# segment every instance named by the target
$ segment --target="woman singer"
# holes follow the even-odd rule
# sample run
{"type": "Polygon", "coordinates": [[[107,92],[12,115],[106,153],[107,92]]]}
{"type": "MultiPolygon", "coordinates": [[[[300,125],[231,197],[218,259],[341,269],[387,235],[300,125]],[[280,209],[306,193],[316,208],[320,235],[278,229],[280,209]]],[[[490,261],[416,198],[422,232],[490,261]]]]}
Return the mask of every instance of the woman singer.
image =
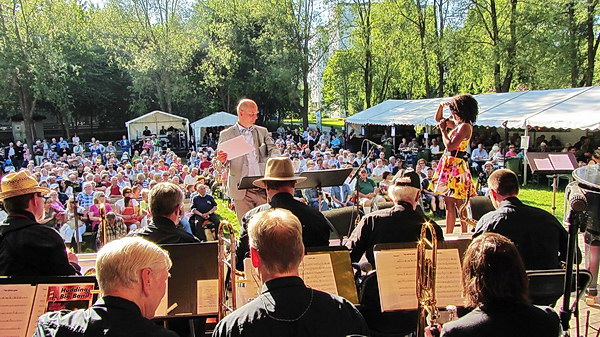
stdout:
{"type": "MultiPolygon", "coordinates": [[[[474,196],[475,192],[472,186],[472,178],[466,158],[466,153],[473,131],[472,123],[476,120],[478,112],[478,104],[474,97],[468,94],[463,94],[454,97],[451,101],[442,103],[438,107],[435,118],[439,125],[446,150],[437,167],[433,178],[434,184],[434,192],[444,196],[446,208],[446,233],[453,233],[457,211],[469,194],[474,196]],[[443,109],[447,106],[452,114],[450,118],[443,118],[443,109]]],[[[462,227],[462,232],[467,233],[466,222],[462,227]]]]}

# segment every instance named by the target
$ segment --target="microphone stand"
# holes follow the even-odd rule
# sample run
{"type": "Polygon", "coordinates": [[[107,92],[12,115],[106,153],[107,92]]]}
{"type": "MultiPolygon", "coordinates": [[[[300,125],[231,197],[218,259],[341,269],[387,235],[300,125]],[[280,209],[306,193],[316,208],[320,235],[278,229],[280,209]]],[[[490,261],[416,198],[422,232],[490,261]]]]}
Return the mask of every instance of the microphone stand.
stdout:
{"type": "MultiPolygon", "coordinates": [[[[350,237],[352,231],[358,224],[361,218],[359,211],[360,211],[359,204],[359,179],[358,175],[359,175],[361,170],[366,167],[366,162],[367,158],[369,158],[371,153],[374,152],[375,146],[371,146],[366,156],[361,164],[355,172],[352,177],[350,181],[356,179],[354,186],[354,193],[356,197],[355,203],[356,213],[357,214],[355,222],[355,226],[352,226],[352,215],[350,218],[350,223],[347,235],[347,237],[350,237]]],[[[361,144],[361,150],[364,145],[366,138],[361,144]]]]}
{"type": "MultiPolygon", "coordinates": [[[[570,304],[570,299],[573,280],[573,268],[575,256],[577,252],[577,240],[579,228],[584,222],[584,216],[583,212],[579,212],[572,209],[571,208],[568,219],[568,243],[566,261],[566,270],[563,297],[563,302],[559,312],[559,315],[563,330],[568,334],[569,328],[569,322],[574,311],[576,316],[578,316],[578,307],[576,303],[575,310],[572,310],[570,304]]],[[[577,302],[577,294],[576,296],[576,300],[577,302]]]]}

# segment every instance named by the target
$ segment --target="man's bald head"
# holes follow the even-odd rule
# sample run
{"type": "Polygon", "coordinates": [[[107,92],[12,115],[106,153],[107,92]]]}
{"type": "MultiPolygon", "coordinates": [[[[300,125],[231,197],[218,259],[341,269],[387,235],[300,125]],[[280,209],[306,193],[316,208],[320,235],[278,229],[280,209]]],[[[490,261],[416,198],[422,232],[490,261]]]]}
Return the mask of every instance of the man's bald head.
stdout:
{"type": "Polygon", "coordinates": [[[239,101],[239,102],[236,109],[238,116],[240,115],[240,111],[248,111],[248,110],[256,108],[256,111],[258,108],[257,103],[250,99],[243,99],[239,101]]]}

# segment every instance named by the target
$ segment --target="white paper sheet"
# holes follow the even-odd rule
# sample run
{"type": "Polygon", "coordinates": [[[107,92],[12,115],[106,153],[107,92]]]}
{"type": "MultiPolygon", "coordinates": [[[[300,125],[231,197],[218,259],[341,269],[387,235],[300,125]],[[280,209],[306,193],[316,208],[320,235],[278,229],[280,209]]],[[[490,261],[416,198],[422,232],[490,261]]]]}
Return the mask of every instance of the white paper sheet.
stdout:
{"type": "Polygon", "coordinates": [[[235,282],[238,290],[237,295],[237,309],[248,303],[259,296],[262,284],[258,275],[258,271],[252,265],[250,258],[244,258],[244,271],[246,279],[241,281],[235,282]]]}
{"type": "Polygon", "coordinates": [[[214,279],[209,280],[197,280],[197,315],[208,315],[217,314],[218,308],[218,280],[214,279]]]}
{"type": "Polygon", "coordinates": [[[168,314],[167,309],[168,311],[168,278],[167,280],[165,293],[159,304],[159,305],[155,311],[155,316],[167,316],[168,314]]]}
{"type": "Polygon", "coordinates": [[[223,142],[218,144],[217,151],[221,150],[227,153],[227,160],[231,160],[240,157],[249,153],[255,150],[253,145],[248,143],[242,135],[241,135],[236,137],[229,140],[223,142]]]}
{"type": "MultiPolygon", "coordinates": [[[[380,293],[380,303],[383,311],[404,310],[413,310],[417,308],[416,289],[416,249],[401,249],[397,250],[375,251],[375,258],[378,271],[378,286],[380,293]]],[[[457,249],[438,249],[436,272],[436,299],[438,307],[444,307],[448,305],[462,305],[463,301],[461,296],[462,290],[460,261],[457,249]]],[[[428,250],[426,255],[430,256],[432,252],[428,250]]]]}
{"type": "Polygon", "coordinates": [[[548,158],[535,158],[534,161],[538,171],[552,171],[555,169],[554,168],[551,162],[548,158]]]}
{"type": "Polygon", "coordinates": [[[326,253],[327,254],[315,254],[305,255],[303,261],[299,267],[299,274],[303,279],[307,286],[321,291],[336,295],[338,295],[338,293],[330,255],[326,253]]]}
{"type": "Polygon", "coordinates": [[[557,170],[574,170],[575,168],[569,158],[568,154],[550,154],[549,157],[550,160],[556,171],[557,170]]]}
{"type": "Polygon", "coordinates": [[[27,336],[27,329],[30,319],[31,311],[36,287],[29,285],[0,285],[0,336],[13,337],[23,337],[27,336]]]}

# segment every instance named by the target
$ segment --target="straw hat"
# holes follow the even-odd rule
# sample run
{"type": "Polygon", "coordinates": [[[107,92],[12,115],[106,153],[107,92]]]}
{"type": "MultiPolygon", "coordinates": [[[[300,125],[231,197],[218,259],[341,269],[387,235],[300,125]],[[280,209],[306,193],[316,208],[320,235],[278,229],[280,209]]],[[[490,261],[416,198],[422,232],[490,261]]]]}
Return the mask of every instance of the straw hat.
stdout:
{"type": "Polygon", "coordinates": [[[266,164],[265,173],[264,177],[256,180],[252,183],[256,186],[261,188],[266,189],[265,181],[290,181],[301,182],[307,179],[304,177],[299,177],[295,175],[294,170],[291,159],[287,157],[272,157],[274,158],[269,158],[266,164]]]}
{"type": "Polygon", "coordinates": [[[50,192],[50,190],[46,188],[38,186],[38,183],[34,177],[30,175],[28,171],[24,170],[16,173],[11,173],[3,177],[1,181],[1,185],[0,200],[2,200],[13,197],[38,192],[44,194],[44,195],[50,192]]]}

